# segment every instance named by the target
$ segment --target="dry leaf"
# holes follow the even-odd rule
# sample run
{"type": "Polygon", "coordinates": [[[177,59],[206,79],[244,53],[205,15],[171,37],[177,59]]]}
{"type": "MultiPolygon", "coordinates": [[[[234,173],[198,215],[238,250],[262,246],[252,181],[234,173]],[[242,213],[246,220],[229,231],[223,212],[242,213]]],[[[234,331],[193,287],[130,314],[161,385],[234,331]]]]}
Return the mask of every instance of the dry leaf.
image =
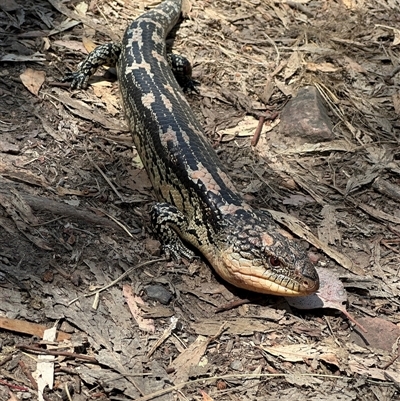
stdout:
{"type": "Polygon", "coordinates": [[[300,344],[288,344],[269,346],[263,344],[259,345],[261,349],[270,354],[281,358],[282,360],[290,362],[302,362],[308,359],[313,359],[319,361],[321,360],[330,363],[332,363],[339,368],[343,360],[348,360],[348,352],[342,348],[336,345],[334,341],[327,340],[325,341],[316,343],[300,344]]]}
{"type": "Polygon", "coordinates": [[[70,40],[57,40],[53,42],[51,42],[55,45],[64,47],[75,52],[80,52],[86,55],[87,51],[82,42],[70,40]]]}
{"type": "Polygon", "coordinates": [[[400,115],[400,93],[398,92],[394,94],[393,93],[392,98],[393,104],[395,111],[397,115],[400,115]]]}
{"type": "Polygon", "coordinates": [[[36,96],[38,96],[39,91],[41,87],[45,80],[46,74],[44,71],[39,71],[28,68],[20,75],[21,80],[24,85],[30,92],[36,96]]]}
{"type": "Polygon", "coordinates": [[[346,308],[344,305],[347,301],[347,295],[343,285],[335,273],[328,269],[324,268],[318,268],[317,271],[320,278],[320,288],[318,292],[309,296],[293,297],[294,298],[287,297],[286,299],[289,304],[294,307],[300,309],[332,308],[342,311],[346,308]]]}
{"type": "MultiPolygon", "coordinates": [[[[250,318],[234,318],[226,320],[227,327],[225,331],[226,334],[245,335],[251,335],[258,331],[259,332],[264,332],[266,328],[266,323],[262,320],[250,318]]],[[[211,336],[215,336],[219,332],[221,325],[220,321],[213,318],[212,319],[202,320],[195,322],[191,323],[191,329],[197,334],[202,334],[211,336]]]]}
{"type": "Polygon", "coordinates": [[[307,359],[317,359],[319,355],[319,351],[315,348],[315,344],[292,344],[288,345],[284,345],[270,346],[272,347],[261,345],[262,349],[270,354],[280,358],[285,361],[292,362],[302,362],[307,359]]]}
{"type": "Polygon", "coordinates": [[[155,331],[154,321],[151,319],[146,319],[142,317],[142,312],[138,304],[144,304],[143,300],[139,297],[133,294],[132,287],[129,285],[123,285],[123,294],[133,317],[141,330],[148,332],[154,333],[155,331]]]}
{"type": "Polygon", "coordinates": [[[187,348],[171,363],[171,367],[175,369],[173,382],[176,384],[182,383],[187,381],[190,373],[190,369],[198,365],[201,359],[204,355],[207,349],[210,340],[206,337],[200,335],[196,339],[191,345],[187,348]]]}
{"type": "Polygon", "coordinates": [[[80,2],[82,3],[78,3],[75,7],[75,10],[79,15],[84,16],[86,15],[88,8],[88,4],[84,2],[80,2]]]}
{"type": "Polygon", "coordinates": [[[379,170],[374,166],[371,166],[373,167],[367,169],[363,174],[353,176],[349,178],[346,185],[345,194],[346,196],[353,192],[361,187],[371,183],[381,174],[381,171],[379,170]]]}
{"type": "Polygon", "coordinates": [[[282,150],[278,150],[277,153],[282,155],[291,154],[297,154],[315,152],[326,152],[335,151],[354,152],[357,147],[353,145],[344,140],[335,140],[327,142],[319,143],[307,143],[295,147],[282,150]]]}
{"type": "Polygon", "coordinates": [[[337,240],[340,244],[341,236],[337,224],[337,220],[336,207],[331,205],[324,205],[321,211],[321,215],[323,219],[319,225],[318,229],[318,236],[320,240],[328,244],[335,244],[337,240]]]}
{"type": "Polygon", "coordinates": [[[278,81],[276,78],[274,82],[276,87],[286,96],[294,96],[295,92],[295,89],[290,85],[286,85],[284,82],[278,81]]]}
{"type": "Polygon", "coordinates": [[[119,101],[118,97],[109,92],[111,90],[104,88],[111,86],[111,83],[106,81],[102,81],[92,84],[93,90],[96,96],[102,99],[107,109],[107,112],[113,116],[117,115],[119,112],[119,101]]]}
{"type": "Polygon", "coordinates": [[[10,398],[6,401],[20,401],[11,391],[10,389],[9,392],[9,396],[10,398]]]}
{"type": "Polygon", "coordinates": [[[400,44],[400,30],[394,27],[385,25],[377,24],[374,26],[390,30],[392,30],[394,36],[394,40],[393,41],[392,46],[395,46],[400,44]]]}
{"type": "Polygon", "coordinates": [[[188,17],[189,14],[192,9],[192,5],[190,1],[188,0],[183,0],[182,5],[181,11],[184,18],[188,17]]]}
{"type": "Polygon", "coordinates": [[[31,55],[25,55],[13,54],[9,53],[4,55],[0,57],[0,61],[17,62],[24,62],[28,61],[37,62],[46,61],[46,59],[44,55],[38,52],[31,55]]]}
{"type": "Polygon", "coordinates": [[[60,33],[61,32],[68,30],[81,23],[80,21],[66,19],[59,24],[47,34],[50,36],[55,35],[60,33]]]}
{"type": "Polygon", "coordinates": [[[307,386],[311,386],[317,384],[322,384],[323,382],[322,380],[316,377],[307,376],[303,374],[297,373],[292,373],[294,374],[289,374],[285,375],[285,380],[290,384],[302,387],[307,386]]]}
{"type": "Polygon", "coordinates": [[[335,72],[340,70],[340,68],[333,65],[333,64],[325,62],[326,63],[314,63],[310,62],[306,64],[306,68],[310,71],[330,72],[335,72]]]}
{"type": "Polygon", "coordinates": [[[307,195],[299,194],[291,194],[290,196],[283,199],[282,202],[283,204],[288,205],[295,205],[297,206],[303,204],[312,203],[315,201],[314,200],[311,196],[307,195]]]}
{"type": "Polygon", "coordinates": [[[86,51],[90,53],[92,51],[97,47],[95,43],[89,38],[85,37],[82,37],[82,41],[83,45],[86,50],[86,51]]]}
{"type": "Polygon", "coordinates": [[[367,72],[365,68],[358,63],[352,59],[346,56],[345,55],[344,60],[346,65],[346,69],[349,70],[359,73],[366,74],[367,72]]]}
{"type": "Polygon", "coordinates": [[[388,370],[390,369],[385,370],[374,367],[369,366],[365,366],[359,361],[354,360],[350,360],[349,365],[350,371],[359,375],[377,380],[386,381],[387,379],[386,375],[399,379],[399,373],[394,370],[388,370]]]}
{"type": "Polygon", "coordinates": [[[353,10],[357,8],[357,4],[355,0],[342,0],[342,3],[349,9],[353,10]]]}
{"type": "Polygon", "coordinates": [[[299,68],[300,68],[302,63],[301,60],[300,52],[294,51],[288,60],[286,67],[283,74],[285,79],[286,80],[294,75],[299,68]]]}
{"type": "Polygon", "coordinates": [[[214,401],[214,399],[209,396],[205,391],[201,390],[200,389],[200,393],[202,396],[202,400],[205,401],[214,401]]]}
{"type": "Polygon", "coordinates": [[[355,274],[363,275],[363,270],[359,267],[354,264],[351,259],[317,238],[305,224],[293,216],[280,212],[272,210],[267,211],[273,216],[274,220],[288,228],[291,232],[302,238],[306,240],[317,248],[322,250],[329,256],[336,261],[342,266],[350,271],[355,274]]]}
{"type": "Polygon", "coordinates": [[[346,317],[363,331],[366,332],[365,328],[359,323],[348,313],[346,308],[347,298],[347,294],[342,283],[334,272],[328,269],[322,268],[316,268],[320,279],[320,287],[317,293],[308,296],[294,297],[293,298],[285,297],[286,301],[292,306],[296,308],[305,310],[323,308],[329,308],[336,309],[342,312],[346,317]]]}
{"type": "Polygon", "coordinates": [[[152,186],[151,182],[145,170],[132,167],[133,166],[127,166],[127,175],[119,180],[118,184],[125,187],[144,194],[148,194],[152,186]]]}
{"type": "Polygon", "coordinates": [[[398,46],[396,45],[400,44],[400,30],[398,29],[393,29],[394,33],[394,39],[392,45],[393,46],[398,46]]]}
{"type": "Polygon", "coordinates": [[[223,141],[227,141],[238,136],[240,137],[253,136],[256,129],[258,125],[258,121],[252,116],[245,116],[243,119],[236,127],[224,129],[217,131],[221,138],[226,137],[221,140],[223,141]]]}
{"type": "Polygon", "coordinates": [[[212,20],[218,21],[223,20],[221,21],[226,21],[226,17],[225,17],[220,13],[209,7],[208,7],[204,9],[204,14],[209,18],[212,20]]]}

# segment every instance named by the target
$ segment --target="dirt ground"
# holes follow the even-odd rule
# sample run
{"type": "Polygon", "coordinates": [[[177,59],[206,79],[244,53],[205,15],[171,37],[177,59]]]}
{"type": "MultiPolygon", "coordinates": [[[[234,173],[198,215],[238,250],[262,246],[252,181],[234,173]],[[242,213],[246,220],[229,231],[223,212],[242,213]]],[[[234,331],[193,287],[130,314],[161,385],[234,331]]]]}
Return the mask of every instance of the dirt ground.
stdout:
{"type": "Polygon", "coordinates": [[[157,2],[149,0],[115,1],[2,0],[0,8],[0,400],[201,400],[205,401],[304,400],[400,400],[399,317],[400,219],[400,94],[399,90],[400,4],[397,0],[280,1],[258,0],[191,1],[184,4],[186,17],[180,24],[172,43],[174,52],[185,55],[191,62],[200,93],[188,96],[193,110],[245,199],[255,207],[275,210],[274,218],[308,244],[324,283],[325,295],[298,303],[281,297],[265,296],[238,290],[220,280],[202,258],[192,263],[165,261],[149,221],[149,211],[155,197],[126,128],[115,75],[111,71],[99,70],[88,91],[73,91],[59,80],[73,70],[92,46],[120,39],[129,21],[157,2]],[[253,137],[260,119],[265,120],[258,144],[253,137]]]}

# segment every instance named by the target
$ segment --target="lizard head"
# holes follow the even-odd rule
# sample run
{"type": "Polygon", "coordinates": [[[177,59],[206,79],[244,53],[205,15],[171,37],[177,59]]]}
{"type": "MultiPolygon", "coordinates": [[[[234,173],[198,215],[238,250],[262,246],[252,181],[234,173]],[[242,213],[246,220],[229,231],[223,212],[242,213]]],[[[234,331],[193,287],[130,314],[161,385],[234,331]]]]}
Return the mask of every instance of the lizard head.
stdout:
{"type": "Polygon", "coordinates": [[[220,246],[218,250],[218,255],[206,255],[218,274],[224,279],[237,287],[261,293],[284,296],[303,296],[311,294],[317,291],[319,287],[319,278],[314,266],[310,260],[306,249],[283,230],[276,225],[269,214],[257,212],[241,210],[229,216],[225,216],[227,223],[218,237],[220,246]]]}

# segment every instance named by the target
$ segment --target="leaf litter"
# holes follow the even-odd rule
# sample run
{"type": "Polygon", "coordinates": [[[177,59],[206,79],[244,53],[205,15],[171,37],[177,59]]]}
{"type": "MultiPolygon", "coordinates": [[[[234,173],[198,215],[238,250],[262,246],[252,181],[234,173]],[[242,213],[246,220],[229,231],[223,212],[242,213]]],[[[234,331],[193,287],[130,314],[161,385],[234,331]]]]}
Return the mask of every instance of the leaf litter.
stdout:
{"type": "Polygon", "coordinates": [[[186,19],[181,24],[173,44],[175,51],[187,56],[193,65],[194,78],[200,82],[200,94],[188,97],[195,113],[245,199],[256,207],[273,210],[274,217],[285,229],[309,244],[322,280],[321,292],[307,299],[282,299],[239,291],[220,281],[202,261],[188,265],[162,261],[142,265],[158,254],[147,214],[154,198],[126,129],[115,79],[99,70],[89,91],[69,92],[58,79],[74,68],[94,45],[120,38],[127,23],[155,2],[129,3],[102,1],[62,4],[58,0],[27,2],[6,0],[0,6],[2,45],[0,83],[0,175],[0,399],[39,399],[34,380],[23,379],[23,387],[16,379],[36,370],[36,362],[20,345],[36,340],[43,353],[53,347],[54,389],[43,394],[49,399],[173,399],[173,392],[182,392],[186,397],[218,400],[311,399],[379,399],[396,400],[399,396],[398,360],[400,219],[399,210],[399,98],[397,1],[303,1],[279,3],[255,0],[215,2],[200,0],[185,1],[186,19]],[[161,285],[174,301],[161,309],[157,299],[146,298],[147,286],[161,285]],[[296,106],[286,117],[287,103],[303,89],[310,103],[304,110],[296,106]],[[58,341],[50,345],[34,338],[58,321],[58,341]],[[96,309],[86,296],[91,288],[105,288],[96,292],[96,309]],[[348,311],[363,331],[342,315],[348,311]],[[252,137],[262,121],[259,140],[252,137]],[[318,120],[324,122],[325,131],[316,129],[318,120]]]}

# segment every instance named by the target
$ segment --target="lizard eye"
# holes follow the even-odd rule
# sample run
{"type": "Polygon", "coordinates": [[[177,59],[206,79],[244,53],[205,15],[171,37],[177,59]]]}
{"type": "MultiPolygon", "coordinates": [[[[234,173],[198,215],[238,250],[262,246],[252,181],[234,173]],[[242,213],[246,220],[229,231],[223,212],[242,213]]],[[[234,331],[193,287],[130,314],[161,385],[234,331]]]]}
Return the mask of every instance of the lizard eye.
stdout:
{"type": "Polygon", "coordinates": [[[269,262],[272,266],[276,267],[280,266],[281,263],[279,259],[273,256],[270,256],[269,261],[269,262]]]}

